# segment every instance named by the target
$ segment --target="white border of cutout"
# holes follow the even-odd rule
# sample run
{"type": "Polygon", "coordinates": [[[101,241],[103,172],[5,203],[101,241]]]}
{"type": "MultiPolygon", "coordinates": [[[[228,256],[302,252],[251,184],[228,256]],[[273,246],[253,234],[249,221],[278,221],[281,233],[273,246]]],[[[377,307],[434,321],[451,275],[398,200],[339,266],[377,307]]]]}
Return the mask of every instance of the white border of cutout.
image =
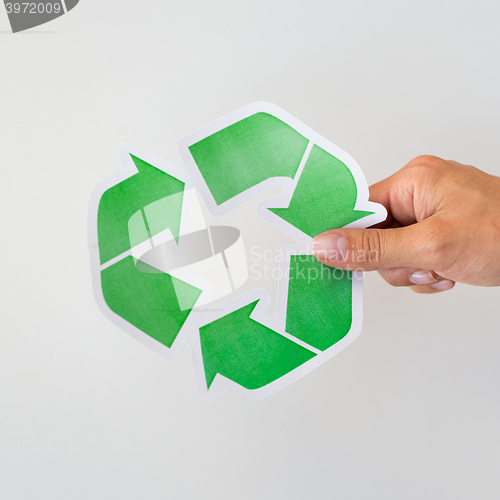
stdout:
{"type": "MultiPolygon", "coordinates": [[[[362,171],[352,157],[279,107],[266,102],[257,102],[246,106],[198,130],[180,141],[179,149],[187,171],[134,144],[124,143],[119,149],[119,155],[124,166],[96,186],[91,195],[88,216],[88,230],[93,288],[97,303],[106,317],[137,340],[167,358],[176,358],[189,341],[191,347],[195,375],[200,394],[205,400],[212,400],[225,388],[245,400],[259,400],[277,392],[307,374],[345,348],[359,336],[362,325],[362,275],[353,272],[352,307],[352,324],[349,332],[345,337],[328,349],[322,352],[287,334],[285,330],[288,284],[289,259],[280,261],[281,270],[278,288],[277,314],[275,318],[265,314],[271,298],[265,289],[256,289],[218,307],[216,311],[211,311],[202,306],[196,306],[185,322],[170,349],[164,346],[111,311],[103,299],[100,275],[101,270],[127,256],[148,250],[146,241],[143,249],[136,247],[100,266],[97,233],[97,212],[100,199],[106,190],[139,172],[129,155],[132,154],[185,183],[185,190],[196,188],[210,212],[216,216],[226,214],[242,204],[273,188],[284,188],[280,198],[262,200],[257,207],[257,215],[298,242],[282,249],[282,255],[311,255],[311,238],[269,211],[268,207],[288,207],[304,165],[313,143],[340,159],[350,170],[357,185],[357,199],[354,209],[375,212],[346,226],[364,228],[383,221],[388,216],[384,207],[368,201],[369,191],[362,171]],[[222,129],[258,112],[269,113],[286,123],[310,141],[296,175],[294,179],[279,177],[268,179],[236,196],[218,206],[208,188],[189,151],[189,146],[222,129]],[[250,317],[317,354],[313,358],[275,381],[259,389],[248,390],[218,373],[211,386],[207,390],[198,328],[251,303],[259,300],[250,317]]],[[[176,276],[202,289],[202,298],[209,298],[212,292],[209,284],[189,275],[176,276]]],[[[183,206],[180,235],[189,233],[190,214],[185,211],[183,206]]],[[[167,230],[153,238],[155,245],[172,239],[171,231],[167,230]]]]}

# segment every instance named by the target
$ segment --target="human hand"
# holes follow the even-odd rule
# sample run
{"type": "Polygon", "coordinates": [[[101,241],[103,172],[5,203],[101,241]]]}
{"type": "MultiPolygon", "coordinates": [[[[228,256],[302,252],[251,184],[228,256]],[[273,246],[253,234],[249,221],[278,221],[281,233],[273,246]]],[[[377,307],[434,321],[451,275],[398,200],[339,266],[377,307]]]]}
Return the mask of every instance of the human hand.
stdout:
{"type": "Polygon", "coordinates": [[[367,229],[335,229],[318,235],[313,241],[313,252],[317,259],[327,265],[342,269],[352,270],[361,269],[366,271],[377,270],[388,283],[394,286],[409,286],[415,291],[422,293],[434,293],[452,288],[456,282],[482,286],[500,286],[500,178],[486,173],[474,167],[430,156],[419,156],[390,177],[370,187],[370,200],[384,205],[388,212],[387,220],[375,228],[367,229]]]}

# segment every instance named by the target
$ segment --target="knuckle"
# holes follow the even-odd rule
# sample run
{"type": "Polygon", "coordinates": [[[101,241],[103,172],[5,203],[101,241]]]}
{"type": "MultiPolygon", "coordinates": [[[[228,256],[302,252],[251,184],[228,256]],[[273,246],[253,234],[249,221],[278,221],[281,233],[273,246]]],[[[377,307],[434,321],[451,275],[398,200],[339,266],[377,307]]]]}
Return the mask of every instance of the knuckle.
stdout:
{"type": "Polygon", "coordinates": [[[438,166],[444,162],[446,161],[438,157],[430,155],[420,155],[411,160],[408,164],[408,166],[413,165],[437,166],[438,166]]]}
{"type": "Polygon", "coordinates": [[[444,161],[443,159],[434,155],[420,155],[416,158],[418,158],[420,162],[429,164],[440,163],[444,161]]]}
{"type": "Polygon", "coordinates": [[[403,169],[404,170],[416,178],[421,179],[438,178],[447,172],[452,166],[446,161],[438,157],[429,155],[421,155],[410,161],[403,169]]]}
{"type": "Polygon", "coordinates": [[[365,266],[376,263],[380,258],[382,242],[381,233],[381,229],[371,229],[357,232],[351,246],[351,251],[352,253],[351,258],[354,262],[363,263],[365,266]]]}

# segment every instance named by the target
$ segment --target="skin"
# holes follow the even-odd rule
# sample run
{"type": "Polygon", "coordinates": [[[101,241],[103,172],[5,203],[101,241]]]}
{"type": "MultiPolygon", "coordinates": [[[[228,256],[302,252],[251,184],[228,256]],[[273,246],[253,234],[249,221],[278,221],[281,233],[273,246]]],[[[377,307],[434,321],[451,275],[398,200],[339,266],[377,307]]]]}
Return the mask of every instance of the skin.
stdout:
{"type": "Polygon", "coordinates": [[[388,178],[370,187],[370,200],[384,205],[388,212],[388,219],[383,223],[371,229],[335,229],[318,235],[313,242],[313,250],[316,258],[326,265],[347,270],[362,269],[366,271],[377,270],[388,283],[394,286],[407,286],[418,293],[435,293],[453,288],[456,282],[480,286],[500,286],[500,178],[486,173],[472,166],[431,156],[420,156],[411,161],[399,171],[388,178]]]}

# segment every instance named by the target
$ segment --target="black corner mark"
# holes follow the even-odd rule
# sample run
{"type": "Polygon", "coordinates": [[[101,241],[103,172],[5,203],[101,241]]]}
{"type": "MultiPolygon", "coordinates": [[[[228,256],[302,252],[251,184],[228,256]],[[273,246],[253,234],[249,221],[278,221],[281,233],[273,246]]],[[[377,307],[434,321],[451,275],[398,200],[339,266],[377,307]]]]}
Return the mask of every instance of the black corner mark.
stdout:
{"type": "Polygon", "coordinates": [[[79,0],[35,0],[30,2],[19,0],[4,0],[4,4],[6,9],[11,27],[14,33],[26,30],[49,22],[63,15],[70,10],[71,10],[78,4],[79,0]]]}
{"type": "Polygon", "coordinates": [[[71,10],[78,4],[79,0],[65,0],[66,10],[69,11],[71,10]]]}

